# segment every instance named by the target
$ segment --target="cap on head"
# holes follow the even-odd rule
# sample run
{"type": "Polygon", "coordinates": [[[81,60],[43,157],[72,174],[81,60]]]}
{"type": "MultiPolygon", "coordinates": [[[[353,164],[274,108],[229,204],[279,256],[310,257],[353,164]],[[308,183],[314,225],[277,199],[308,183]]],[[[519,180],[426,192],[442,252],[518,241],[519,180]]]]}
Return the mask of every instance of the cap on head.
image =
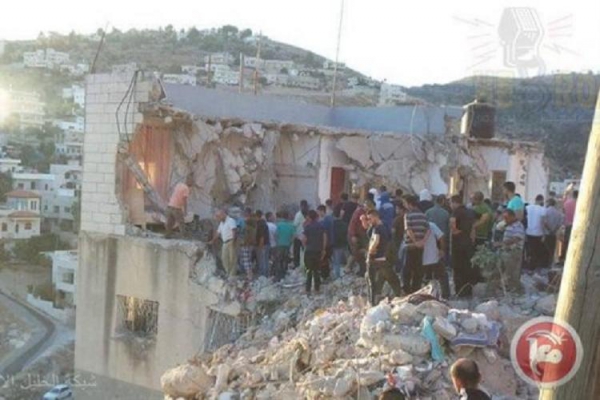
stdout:
{"type": "Polygon", "coordinates": [[[422,201],[430,201],[432,200],[432,196],[429,190],[428,189],[424,189],[420,192],[419,196],[419,200],[422,201]]]}

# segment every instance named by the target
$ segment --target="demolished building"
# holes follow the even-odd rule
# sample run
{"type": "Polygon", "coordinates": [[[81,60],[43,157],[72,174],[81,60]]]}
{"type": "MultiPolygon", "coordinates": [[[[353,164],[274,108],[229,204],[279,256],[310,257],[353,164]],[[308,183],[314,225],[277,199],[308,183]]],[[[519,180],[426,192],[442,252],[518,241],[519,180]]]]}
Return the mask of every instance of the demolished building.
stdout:
{"type": "Polygon", "coordinates": [[[274,97],[223,92],[202,88],[167,84],[135,74],[91,75],[87,78],[86,119],[77,305],[77,340],[75,362],[77,371],[94,374],[103,391],[85,393],[86,398],[111,398],[106,388],[126,398],[159,398],[160,376],[169,367],[227,342],[242,334],[258,303],[277,300],[277,294],[264,288],[269,282],[258,282],[252,288],[227,285],[218,273],[215,259],[209,246],[199,241],[167,240],[134,227],[161,223],[166,202],[173,187],[192,172],[195,183],[191,191],[189,210],[200,218],[210,218],[216,207],[248,205],[268,211],[294,206],[302,198],[315,205],[349,190],[360,191],[381,183],[415,192],[427,187],[432,193],[462,193],[465,197],[477,189],[494,198],[505,180],[514,180],[520,193],[528,200],[546,191],[547,175],[542,149],[536,144],[469,137],[460,133],[461,108],[424,106],[367,108],[349,107],[331,108],[274,97]]]}

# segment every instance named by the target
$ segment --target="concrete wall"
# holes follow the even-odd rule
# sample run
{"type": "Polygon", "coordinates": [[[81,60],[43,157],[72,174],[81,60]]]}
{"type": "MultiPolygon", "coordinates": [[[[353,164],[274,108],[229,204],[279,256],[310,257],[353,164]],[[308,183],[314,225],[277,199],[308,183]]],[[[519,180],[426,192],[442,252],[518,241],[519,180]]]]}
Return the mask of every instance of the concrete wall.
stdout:
{"type": "Polygon", "coordinates": [[[202,288],[189,280],[190,266],[193,262],[195,246],[190,243],[163,240],[153,241],[144,238],[118,237],[83,232],[80,236],[80,268],[77,277],[77,308],[75,365],[76,369],[156,390],[160,390],[160,377],[166,370],[191,357],[204,347],[207,295],[202,288]],[[140,341],[148,344],[148,348],[142,351],[120,336],[118,326],[117,295],[134,297],[158,302],[158,332],[154,343],[140,341]]]}
{"type": "MultiPolygon", "coordinates": [[[[348,157],[336,147],[337,140],[332,137],[326,136],[322,138],[320,145],[320,159],[319,166],[318,187],[319,199],[321,204],[325,204],[325,201],[331,197],[331,183],[332,177],[331,172],[333,167],[348,167],[349,163],[348,157]]],[[[346,180],[349,181],[349,170],[346,173],[346,180]]]]}
{"type": "Polygon", "coordinates": [[[127,125],[124,124],[126,107],[129,97],[119,112],[120,129],[116,123],[117,109],[124,98],[132,79],[132,74],[121,74],[119,75],[88,75],[86,83],[86,126],[84,142],[81,222],[81,230],[91,232],[121,235],[125,234],[124,215],[116,194],[117,183],[120,178],[116,163],[118,142],[134,132],[135,126],[143,121],[143,115],[139,112],[138,103],[148,101],[151,82],[137,82],[127,117],[127,125]]]}
{"type": "Polygon", "coordinates": [[[538,194],[546,195],[548,189],[549,175],[548,171],[545,165],[543,153],[535,150],[513,149],[507,147],[493,146],[478,146],[476,145],[471,147],[472,153],[476,162],[476,168],[485,177],[478,179],[473,179],[469,188],[469,193],[480,189],[486,196],[490,196],[492,171],[505,171],[507,174],[507,180],[515,183],[517,193],[521,194],[526,202],[532,202],[538,194]]]}

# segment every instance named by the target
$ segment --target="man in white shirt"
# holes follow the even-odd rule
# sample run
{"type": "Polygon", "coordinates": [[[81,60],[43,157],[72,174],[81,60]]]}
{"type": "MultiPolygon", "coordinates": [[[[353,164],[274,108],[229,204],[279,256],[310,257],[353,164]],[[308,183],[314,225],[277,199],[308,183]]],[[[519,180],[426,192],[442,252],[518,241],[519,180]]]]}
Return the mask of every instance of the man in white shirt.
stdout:
{"type": "Polygon", "coordinates": [[[293,223],[296,229],[296,236],[294,240],[293,247],[293,256],[294,268],[298,268],[303,262],[301,264],[301,254],[303,250],[303,244],[301,239],[303,235],[304,230],[304,226],[306,219],[307,214],[309,210],[308,203],[305,199],[300,202],[300,210],[296,214],[294,218],[293,223]]]}
{"type": "Polygon", "coordinates": [[[542,195],[538,195],[535,200],[535,204],[531,204],[526,207],[527,215],[526,244],[525,245],[527,266],[531,271],[545,266],[547,258],[546,254],[547,250],[543,242],[544,232],[544,228],[547,210],[544,206],[544,198],[542,195]]]}
{"type": "Polygon", "coordinates": [[[221,254],[221,258],[225,272],[227,273],[228,277],[235,275],[237,264],[237,253],[235,243],[237,232],[237,225],[235,220],[227,215],[225,211],[220,210],[215,214],[215,218],[219,223],[216,233],[213,238],[212,243],[215,244],[220,237],[222,243],[221,254]]]}
{"type": "Polygon", "coordinates": [[[440,262],[445,256],[445,238],[443,233],[435,223],[429,222],[430,229],[431,233],[428,237],[425,244],[423,252],[423,268],[426,279],[435,279],[440,282],[443,298],[448,299],[450,295],[449,278],[444,263],[440,262]]]}

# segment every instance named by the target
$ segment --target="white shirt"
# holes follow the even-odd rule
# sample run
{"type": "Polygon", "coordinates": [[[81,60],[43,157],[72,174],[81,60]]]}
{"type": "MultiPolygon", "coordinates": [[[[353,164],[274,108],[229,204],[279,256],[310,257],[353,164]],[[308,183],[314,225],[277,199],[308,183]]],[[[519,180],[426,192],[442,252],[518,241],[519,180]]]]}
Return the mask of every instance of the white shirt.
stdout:
{"type": "Polygon", "coordinates": [[[538,205],[530,205],[526,207],[527,213],[527,225],[526,234],[529,236],[533,236],[540,237],[544,235],[544,231],[543,218],[546,214],[546,208],[542,206],[538,205]]]}
{"type": "Polygon", "coordinates": [[[295,216],[293,223],[296,228],[296,232],[297,236],[301,236],[303,234],[304,230],[304,226],[305,218],[301,211],[298,211],[295,216]]]}
{"type": "Polygon", "coordinates": [[[430,229],[432,233],[429,236],[425,244],[423,254],[423,266],[432,265],[437,264],[440,260],[439,254],[439,250],[437,245],[437,241],[445,235],[443,233],[435,223],[429,222],[430,229]]]}
{"type": "Polygon", "coordinates": [[[226,216],[225,220],[219,224],[217,231],[221,238],[224,244],[234,238],[234,231],[237,227],[236,223],[234,219],[228,216],[226,216]]]}
{"type": "Polygon", "coordinates": [[[277,243],[276,237],[277,227],[275,223],[271,222],[267,222],[267,224],[269,231],[269,239],[270,247],[276,247],[277,243]]]}

